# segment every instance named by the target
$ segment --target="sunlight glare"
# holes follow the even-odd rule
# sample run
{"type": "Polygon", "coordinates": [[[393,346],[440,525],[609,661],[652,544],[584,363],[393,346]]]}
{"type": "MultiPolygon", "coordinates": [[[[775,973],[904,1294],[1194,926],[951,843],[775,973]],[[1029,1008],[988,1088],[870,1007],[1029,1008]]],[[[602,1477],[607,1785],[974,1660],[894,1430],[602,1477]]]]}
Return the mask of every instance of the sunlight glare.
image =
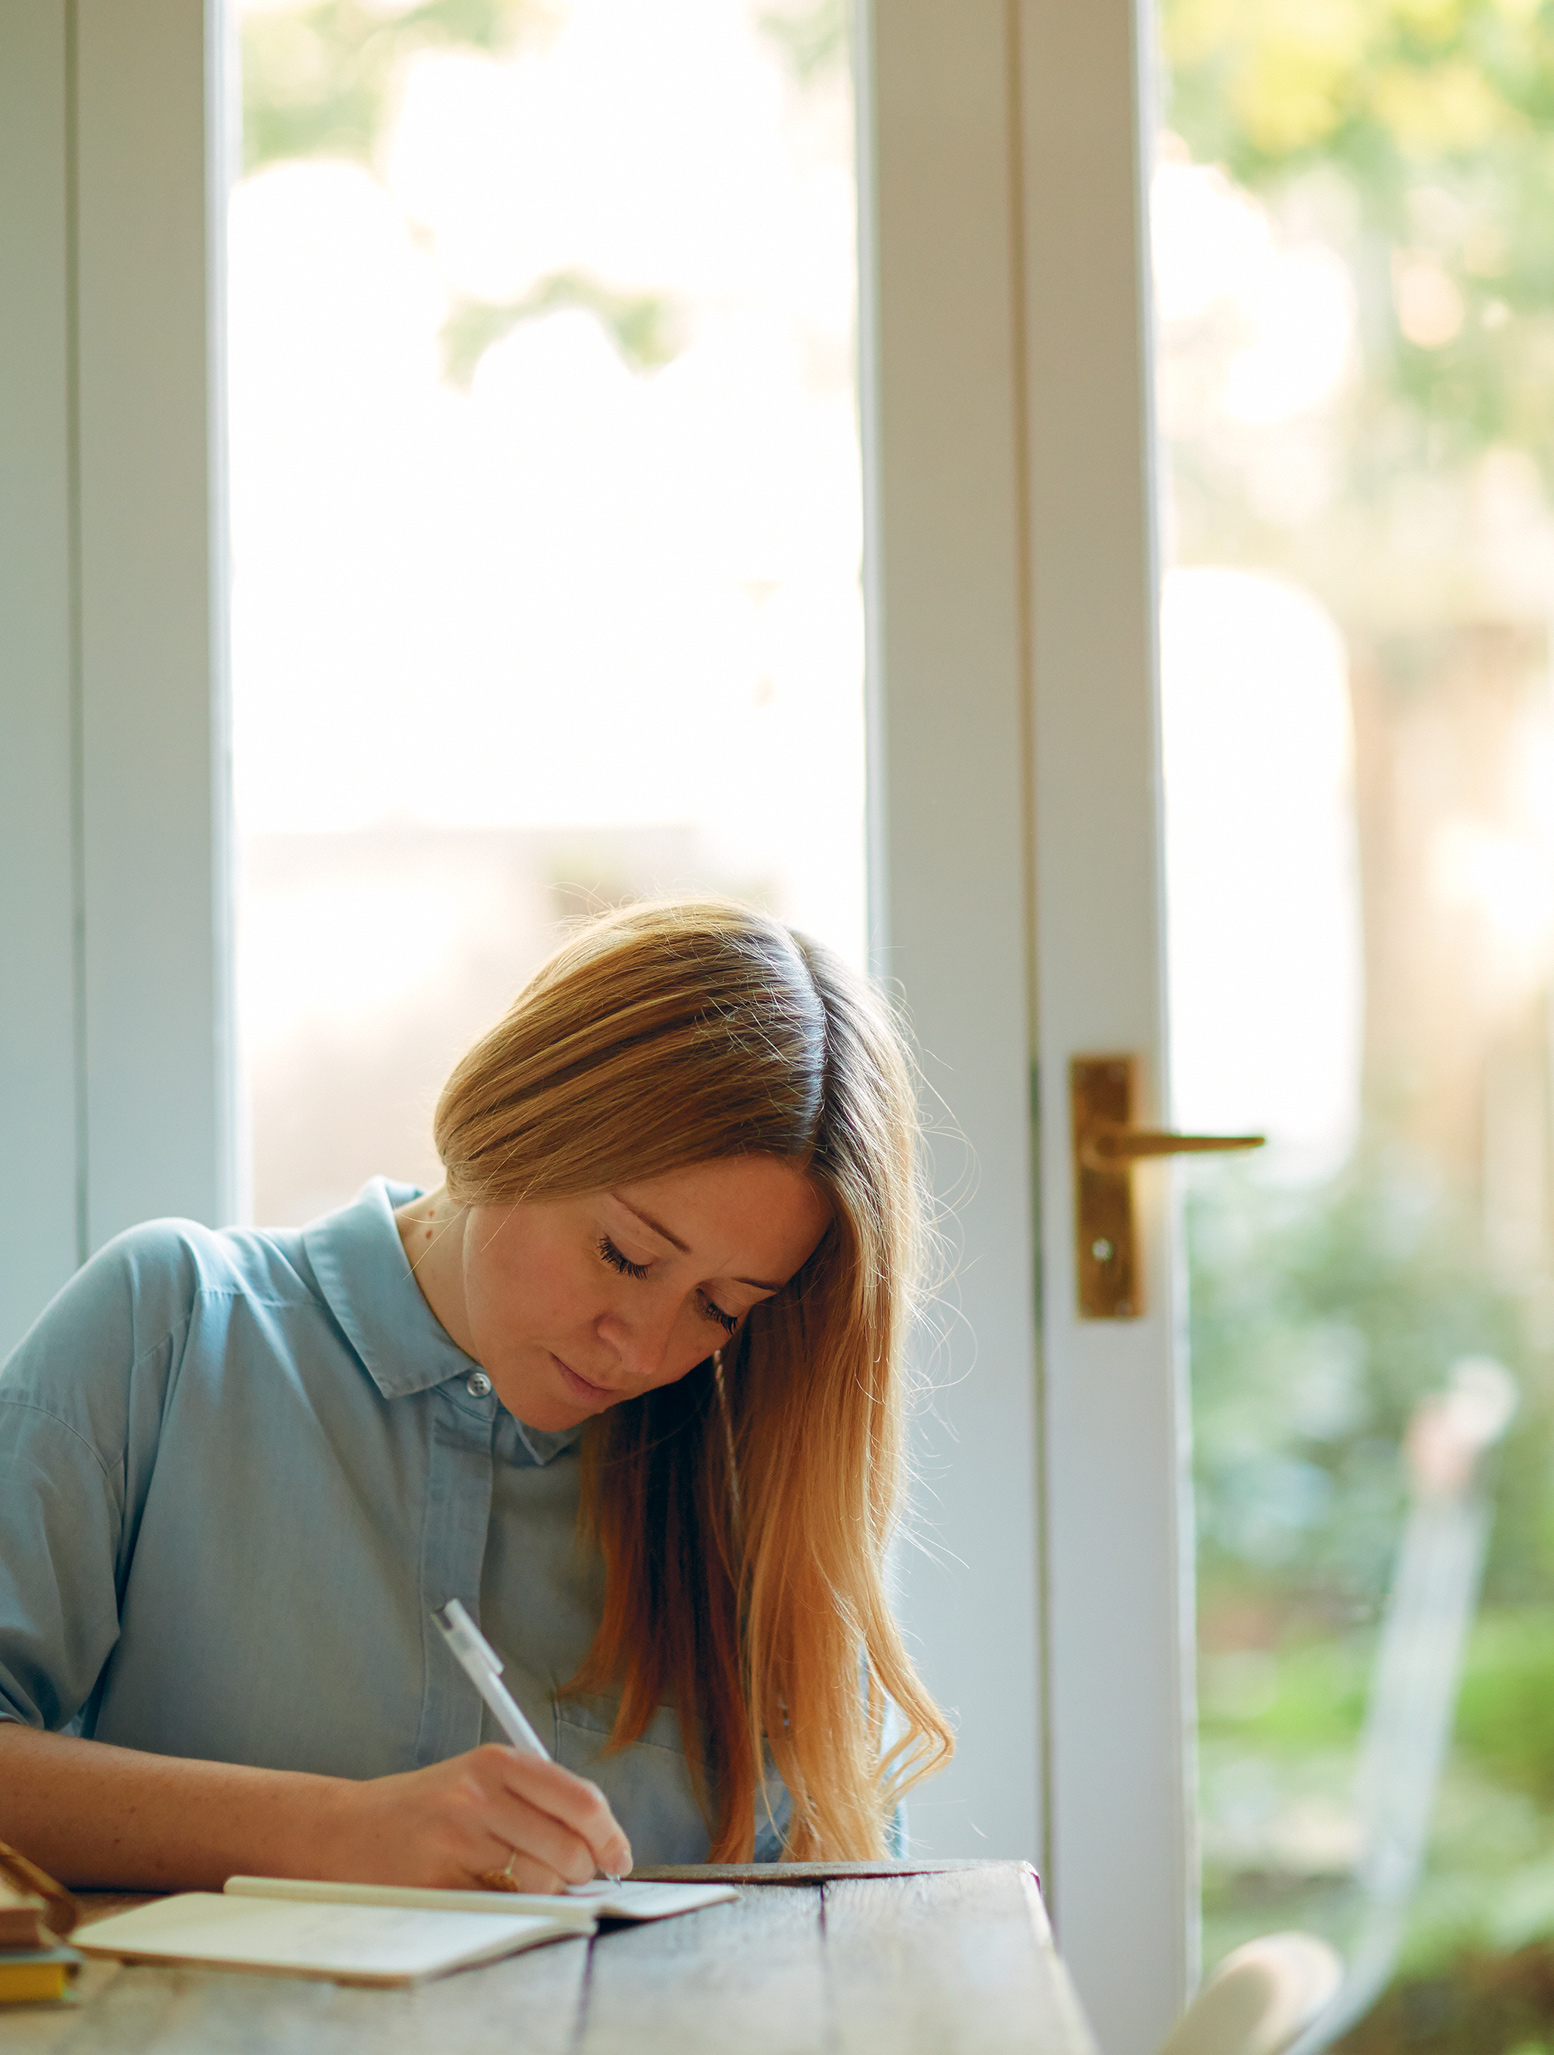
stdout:
{"type": "Polygon", "coordinates": [[[1352,799],[1352,739],[1343,642],[1330,616],[1310,595],[1263,573],[1191,567],[1167,574],[1162,611],[1162,704],[1169,923],[1173,1120],[1188,1129],[1268,1133],[1267,1171],[1287,1178],[1319,1177],[1335,1170],[1353,1146],[1358,1124],[1362,987],[1359,886],[1352,799]]]}

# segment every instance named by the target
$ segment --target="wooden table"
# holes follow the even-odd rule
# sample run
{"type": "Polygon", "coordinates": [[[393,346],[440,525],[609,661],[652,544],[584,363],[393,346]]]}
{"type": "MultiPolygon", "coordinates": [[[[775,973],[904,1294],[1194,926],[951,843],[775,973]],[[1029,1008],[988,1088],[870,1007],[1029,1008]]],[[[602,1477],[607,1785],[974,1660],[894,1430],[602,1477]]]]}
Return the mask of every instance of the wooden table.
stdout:
{"type": "MultiPolygon", "coordinates": [[[[383,1991],[226,1971],[163,1970],[90,1961],[79,1976],[80,2006],[0,2010],[0,2055],[365,2055],[911,2055],[1095,2055],[1095,2047],[1051,1938],[1033,1873],[1021,1864],[857,1865],[820,1877],[802,1867],[669,1873],[730,1877],[740,1900],[653,1925],[613,1928],[405,1990],[383,1991]]],[[[104,1896],[84,1899],[88,1920],[130,1902],[104,1896]]]]}

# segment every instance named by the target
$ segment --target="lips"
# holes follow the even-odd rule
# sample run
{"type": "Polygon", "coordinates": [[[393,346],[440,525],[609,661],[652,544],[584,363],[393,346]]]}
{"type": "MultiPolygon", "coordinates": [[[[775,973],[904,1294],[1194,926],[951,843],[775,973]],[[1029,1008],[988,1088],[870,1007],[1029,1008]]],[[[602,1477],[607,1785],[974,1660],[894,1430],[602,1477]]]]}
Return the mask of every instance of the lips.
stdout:
{"type": "Polygon", "coordinates": [[[594,1383],[578,1374],[552,1352],[552,1359],[568,1388],[576,1395],[590,1402],[614,1403],[623,1394],[612,1388],[594,1383]]]}

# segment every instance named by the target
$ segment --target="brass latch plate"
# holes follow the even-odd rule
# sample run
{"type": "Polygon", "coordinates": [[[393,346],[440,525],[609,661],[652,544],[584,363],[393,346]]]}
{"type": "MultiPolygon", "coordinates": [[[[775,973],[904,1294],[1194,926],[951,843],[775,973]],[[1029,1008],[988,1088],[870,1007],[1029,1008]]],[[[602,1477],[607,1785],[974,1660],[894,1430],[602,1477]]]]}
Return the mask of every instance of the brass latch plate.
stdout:
{"type": "Polygon", "coordinates": [[[1081,1318],[1132,1319],[1143,1313],[1143,1269],[1138,1246],[1131,1171],[1136,1160],[1178,1154],[1243,1150],[1263,1146],[1261,1135],[1210,1136],[1180,1134],[1134,1127],[1137,1065],[1130,1055],[1075,1058],[1071,1064],[1071,1113],[1075,1190],[1077,1298],[1081,1318]]]}
{"type": "Polygon", "coordinates": [[[1135,1066],[1131,1056],[1076,1058],[1071,1065],[1071,1104],[1075,1170],[1078,1306],[1083,1318],[1128,1319],[1142,1312],[1131,1174],[1127,1162],[1106,1170],[1089,1158],[1088,1144],[1099,1129],[1131,1126],[1134,1102],[1135,1066]]]}

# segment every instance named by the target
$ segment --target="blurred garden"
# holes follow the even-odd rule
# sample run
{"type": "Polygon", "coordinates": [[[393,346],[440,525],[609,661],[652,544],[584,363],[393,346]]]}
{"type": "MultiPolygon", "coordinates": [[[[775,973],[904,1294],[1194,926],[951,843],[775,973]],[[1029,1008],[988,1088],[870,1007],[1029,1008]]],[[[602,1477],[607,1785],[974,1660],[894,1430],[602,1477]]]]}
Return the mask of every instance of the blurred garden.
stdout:
{"type": "MultiPolygon", "coordinates": [[[[1402,1447],[1412,1412],[1465,1362],[1492,1358],[1516,1379],[1520,1409],[1490,1467],[1493,1526],[1431,1838],[1391,1991],[1342,2046],[1526,2055],[1554,2046],[1554,1173],[1549,992],[1554,968],[1554,736],[1549,669],[1554,576],[1554,9],[1521,0],[1165,0],[1157,250],[1168,561],[1178,570],[1231,569],[1305,596],[1337,630],[1347,693],[1360,996],[1349,1115],[1326,1160],[1195,1172],[1186,1195],[1199,1582],[1200,1762],[1206,1962],[1252,1933],[1299,1924],[1351,1943],[1359,1916],[1355,1761],[1408,1499],[1402,1447]],[[1235,227],[1190,264],[1171,222],[1195,208],[1235,227]],[[1281,333],[1295,350],[1282,384],[1269,373],[1281,333]]],[[[1278,945],[1250,925],[1217,936],[1229,978],[1278,945]]],[[[1323,991],[1300,1001],[1320,1034],[1323,991]]]]}

